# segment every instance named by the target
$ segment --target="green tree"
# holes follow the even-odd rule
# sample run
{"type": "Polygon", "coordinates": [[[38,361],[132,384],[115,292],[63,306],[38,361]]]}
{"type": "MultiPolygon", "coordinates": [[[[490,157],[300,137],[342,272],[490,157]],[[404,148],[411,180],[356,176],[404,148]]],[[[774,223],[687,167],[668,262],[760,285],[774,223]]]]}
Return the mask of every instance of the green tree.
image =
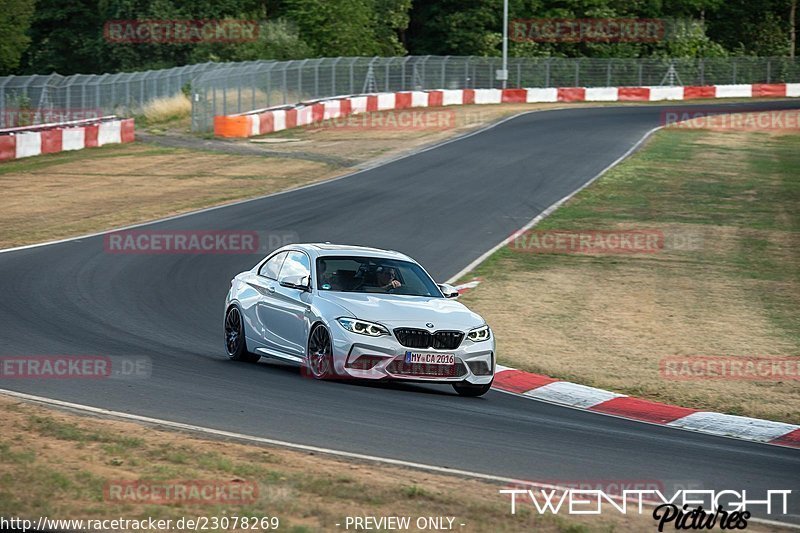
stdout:
{"type": "Polygon", "coordinates": [[[98,30],[102,25],[95,0],[75,0],[68,2],[57,0],[38,0],[30,30],[31,45],[23,56],[21,68],[22,73],[37,74],[57,72],[61,74],[86,73],[98,72],[103,67],[97,51],[101,44],[102,36],[98,30]]]}
{"type": "MultiPolygon", "coordinates": [[[[725,5],[724,0],[673,0],[668,3],[657,0],[509,0],[509,18],[512,22],[516,19],[632,18],[677,19],[676,31],[669,33],[666,39],[656,42],[534,42],[512,39],[509,46],[510,56],[606,57],[623,57],[724,55],[728,52],[705,32],[704,20],[715,17],[725,5]]],[[[502,0],[415,0],[412,11],[408,42],[411,54],[463,55],[499,55],[502,43],[502,0]]],[[[772,41],[787,42],[778,34],[766,31],[772,41]]],[[[737,13],[740,21],[749,17],[744,13],[737,13]]],[[[759,2],[775,2],[792,0],[755,0],[759,2]]],[[[754,41],[759,31],[752,31],[754,41]]],[[[762,40],[765,31],[762,27],[762,40]]]]}
{"type": "Polygon", "coordinates": [[[728,51],[720,44],[710,39],[707,34],[705,25],[698,20],[690,19],[668,21],[669,31],[666,40],[653,50],[653,55],[664,57],[694,57],[698,58],[709,57],[723,57],[729,55],[728,51]]]}
{"type": "MultiPolygon", "coordinates": [[[[257,0],[198,0],[179,4],[164,0],[102,0],[103,20],[213,20],[236,19],[262,21],[266,16],[266,5],[257,0]]],[[[105,41],[100,49],[104,64],[108,70],[136,70],[164,68],[196,62],[216,59],[233,60],[242,60],[236,54],[236,50],[245,50],[240,43],[120,43],[105,41]]]]}
{"type": "Polygon", "coordinates": [[[711,39],[719,43],[727,49],[742,55],[757,55],[770,56],[789,55],[791,25],[790,18],[792,0],[728,0],[720,6],[718,10],[708,17],[708,33],[711,39]]]}
{"type": "Polygon", "coordinates": [[[190,63],[197,63],[211,61],[247,61],[263,59],[286,60],[307,58],[313,54],[309,45],[301,39],[295,24],[285,19],[277,19],[261,23],[257,40],[232,44],[216,43],[200,44],[193,49],[190,55],[190,63]]]}
{"type": "Polygon", "coordinates": [[[402,55],[406,53],[405,40],[405,33],[409,25],[412,0],[374,0],[374,7],[376,26],[376,35],[381,55],[402,55]]]}
{"type": "Polygon", "coordinates": [[[0,0],[0,34],[2,38],[0,42],[0,73],[5,74],[17,68],[23,54],[30,42],[30,37],[26,34],[31,24],[34,13],[34,0],[0,0]]]}
{"type": "Polygon", "coordinates": [[[286,14],[298,27],[300,38],[310,45],[314,56],[320,57],[329,56],[367,56],[380,54],[380,48],[377,42],[375,21],[372,9],[372,0],[285,0],[286,14]]]}
{"type": "Polygon", "coordinates": [[[502,31],[502,0],[416,0],[411,11],[411,22],[409,26],[408,46],[411,53],[423,55],[497,55],[497,38],[490,35],[502,31]]]}

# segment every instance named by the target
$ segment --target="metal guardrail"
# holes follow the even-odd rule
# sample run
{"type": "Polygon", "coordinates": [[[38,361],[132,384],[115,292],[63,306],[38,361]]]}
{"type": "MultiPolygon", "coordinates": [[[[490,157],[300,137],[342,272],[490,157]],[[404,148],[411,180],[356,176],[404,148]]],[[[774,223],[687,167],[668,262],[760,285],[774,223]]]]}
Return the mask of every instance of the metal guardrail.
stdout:
{"type": "Polygon", "coordinates": [[[118,119],[120,118],[115,115],[106,115],[93,118],[52,123],[41,123],[28,126],[21,126],[6,128],[0,128],[0,135],[15,134],[27,132],[33,132],[56,128],[70,128],[83,126],[118,119]]]}
{"type": "MultiPolygon", "coordinates": [[[[214,115],[246,112],[256,109],[339,95],[387,91],[502,87],[496,73],[501,67],[501,58],[465,56],[409,56],[405,57],[348,57],[309,59],[279,62],[269,60],[234,63],[208,63],[148,72],[68,76],[12,76],[0,78],[0,128],[48,121],[60,113],[71,118],[92,118],[77,114],[86,113],[127,115],[141,112],[143,106],[154,99],[171,96],[183,90],[192,96],[192,131],[205,132],[212,130],[214,115]],[[27,124],[13,123],[22,118],[27,124]]],[[[509,87],[581,87],[679,85],[701,85],[800,82],[800,59],[738,57],[734,58],[679,59],[659,58],[509,58],[509,87]]]]}

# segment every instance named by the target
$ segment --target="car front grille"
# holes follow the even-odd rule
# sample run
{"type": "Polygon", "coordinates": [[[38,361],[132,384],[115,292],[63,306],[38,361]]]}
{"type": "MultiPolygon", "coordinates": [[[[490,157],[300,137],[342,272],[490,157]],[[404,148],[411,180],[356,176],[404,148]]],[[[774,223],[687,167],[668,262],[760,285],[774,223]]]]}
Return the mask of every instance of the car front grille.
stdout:
{"type": "Polygon", "coordinates": [[[403,346],[411,348],[425,349],[429,348],[447,350],[453,350],[459,347],[464,337],[464,333],[459,331],[437,331],[432,333],[424,329],[410,328],[396,328],[394,333],[398,340],[403,346]]]}
{"type": "Polygon", "coordinates": [[[460,377],[466,375],[466,367],[462,362],[457,360],[456,365],[434,365],[422,363],[407,363],[401,357],[392,361],[385,369],[390,373],[396,375],[426,377],[460,377]]]}

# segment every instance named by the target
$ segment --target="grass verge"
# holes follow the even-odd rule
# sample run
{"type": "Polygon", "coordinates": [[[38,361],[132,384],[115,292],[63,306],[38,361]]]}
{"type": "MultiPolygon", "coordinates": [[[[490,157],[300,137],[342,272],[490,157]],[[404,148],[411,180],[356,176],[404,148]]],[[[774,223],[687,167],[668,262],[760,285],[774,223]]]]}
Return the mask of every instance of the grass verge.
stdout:
{"type": "MultiPolygon", "coordinates": [[[[5,191],[0,201],[0,249],[79,235],[151,220],[242,199],[264,195],[339,176],[381,157],[392,157],[476,128],[498,118],[537,106],[509,105],[495,107],[489,112],[464,108],[447,112],[447,128],[404,129],[376,131],[370,128],[349,128],[345,131],[331,124],[311,129],[298,129],[269,137],[280,142],[261,145],[247,141],[220,144],[216,149],[243,144],[253,148],[253,155],[224,153],[139,143],[107,146],[80,151],[51,154],[7,162],[0,165],[0,186],[5,191]],[[344,158],[350,166],[337,165],[335,158],[344,158]],[[258,154],[258,146],[264,146],[271,155],[258,154]]],[[[175,102],[163,102],[162,116],[170,115],[176,106],[175,102]]],[[[198,148],[204,142],[197,139],[198,148]]]]}
{"type": "Polygon", "coordinates": [[[168,97],[157,98],[148,102],[144,107],[141,114],[137,119],[137,125],[152,128],[175,128],[188,129],[190,126],[190,121],[192,106],[191,102],[187,96],[181,92],[168,97]]]}
{"type": "Polygon", "coordinates": [[[664,248],[650,254],[552,253],[522,253],[511,246],[503,248],[471,274],[482,276],[485,282],[462,298],[493,325],[498,343],[501,363],[575,382],[678,405],[800,424],[800,390],[796,366],[800,363],[800,223],[800,134],[787,132],[727,131],[671,129],[658,132],[644,148],[580,193],[534,229],[540,237],[553,230],[594,231],[658,230],[664,234],[664,248]],[[666,357],[690,362],[696,356],[725,357],[738,362],[747,357],[789,358],[788,373],[770,373],[766,380],[741,379],[723,371],[721,378],[677,380],[660,370],[666,357]]]}
{"type": "Polygon", "coordinates": [[[299,186],[341,173],[326,163],[296,159],[225,154],[138,144],[106,146],[79,152],[66,152],[0,165],[0,184],[4,192],[0,205],[0,249],[83,234],[145,221],[299,186]]]}
{"type": "Polygon", "coordinates": [[[646,514],[626,516],[611,514],[600,516],[533,515],[527,508],[511,516],[508,496],[498,494],[501,485],[407,469],[339,460],[326,456],[219,441],[213,441],[124,422],[92,419],[0,396],[0,409],[4,430],[0,435],[0,516],[38,520],[39,515],[55,519],[169,519],[234,516],[278,517],[281,531],[343,531],[347,516],[397,516],[420,517],[453,517],[456,531],[528,531],[533,528],[545,532],[642,531],[653,527],[654,520],[646,514]],[[130,494],[119,499],[111,488],[138,481],[140,487],[190,484],[194,481],[257,485],[256,497],[236,504],[211,500],[160,503],[130,494]]]}
{"type": "Polygon", "coordinates": [[[0,164],[0,185],[4,193],[0,199],[0,249],[100,231],[275,192],[322,180],[399,156],[473,130],[494,121],[525,111],[575,106],[584,104],[518,104],[455,106],[412,111],[422,113],[435,127],[394,127],[388,118],[393,112],[371,113],[366,123],[355,122],[356,126],[333,122],[307,128],[297,128],[254,139],[216,143],[214,152],[203,151],[206,140],[186,135],[189,118],[186,98],[181,95],[152,102],[136,127],[162,136],[179,135],[186,143],[199,147],[177,148],[138,143],[43,155],[0,164]],[[237,153],[243,146],[254,151],[253,155],[237,153]],[[357,127],[360,123],[375,127],[357,127]]]}

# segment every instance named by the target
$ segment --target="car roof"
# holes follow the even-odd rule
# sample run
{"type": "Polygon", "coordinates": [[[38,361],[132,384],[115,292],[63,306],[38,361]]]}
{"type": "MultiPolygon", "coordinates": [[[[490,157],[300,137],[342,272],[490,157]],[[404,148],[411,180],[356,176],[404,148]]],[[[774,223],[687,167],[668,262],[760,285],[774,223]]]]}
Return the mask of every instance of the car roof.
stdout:
{"type": "Polygon", "coordinates": [[[287,249],[302,249],[318,257],[325,256],[345,256],[372,257],[388,259],[395,259],[413,261],[410,257],[396,251],[353,245],[331,244],[333,243],[302,243],[290,245],[285,247],[287,249]]]}

